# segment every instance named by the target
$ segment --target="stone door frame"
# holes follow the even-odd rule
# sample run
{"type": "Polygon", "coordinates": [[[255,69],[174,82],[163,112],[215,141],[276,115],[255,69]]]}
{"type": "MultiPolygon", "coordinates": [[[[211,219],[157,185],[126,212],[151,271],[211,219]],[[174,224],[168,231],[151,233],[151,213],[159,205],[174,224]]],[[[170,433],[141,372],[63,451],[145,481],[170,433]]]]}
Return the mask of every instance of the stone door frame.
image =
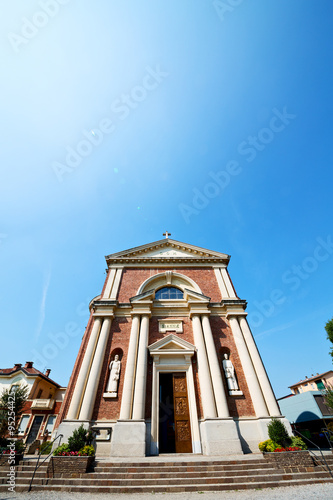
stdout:
{"type": "Polygon", "coordinates": [[[196,350],[195,346],[174,335],[168,335],[167,337],[157,342],[149,347],[150,354],[153,358],[152,397],[151,420],[151,444],[150,451],[151,455],[159,455],[159,373],[174,373],[185,372],[186,376],[187,390],[192,441],[192,453],[197,454],[201,454],[202,452],[195,392],[192,364],[191,359],[196,350]]]}

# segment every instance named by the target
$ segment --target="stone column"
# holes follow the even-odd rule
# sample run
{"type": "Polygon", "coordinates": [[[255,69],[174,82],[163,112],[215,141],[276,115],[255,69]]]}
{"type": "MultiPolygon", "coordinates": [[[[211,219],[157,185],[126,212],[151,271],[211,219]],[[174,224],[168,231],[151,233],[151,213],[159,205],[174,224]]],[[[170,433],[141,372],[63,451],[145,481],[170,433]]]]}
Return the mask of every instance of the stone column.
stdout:
{"type": "Polygon", "coordinates": [[[91,420],[98,387],[100,380],[100,376],[104,358],[106,346],[108,339],[112,321],[112,318],[105,318],[103,322],[99,339],[97,345],[91,368],[80,412],[79,420],[91,420]]]}
{"type": "Polygon", "coordinates": [[[121,406],[120,415],[120,420],[126,420],[131,418],[132,409],[133,393],[135,376],[136,360],[138,341],[140,321],[140,316],[137,314],[133,314],[130,338],[126,364],[121,406]]]}
{"type": "Polygon", "coordinates": [[[135,386],[133,406],[133,411],[132,420],[140,420],[145,418],[145,404],[146,388],[147,370],[148,348],[149,320],[149,316],[145,314],[142,317],[141,322],[138,353],[137,360],[137,366],[135,382],[135,386]]]}
{"type": "Polygon", "coordinates": [[[237,317],[231,316],[229,320],[242,366],[246,381],[248,386],[255,412],[257,417],[267,417],[268,413],[264,398],[258,381],[257,375],[255,371],[241,330],[238,321],[237,317]]]}
{"type": "Polygon", "coordinates": [[[249,326],[245,317],[241,316],[240,319],[240,327],[242,331],[244,338],[258,377],[259,383],[263,392],[268,409],[271,416],[277,416],[281,415],[270,383],[265,369],[261,358],[254,340],[251,332],[249,326]]]}
{"type": "Polygon", "coordinates": [[[217,416],[212,385],[211,378],[203,335],[200,318],[198,314],[194,314],[192,317],[193,332],[195,345],[197,348],[198,370],[202,404],[204,414],[204,418],[216,418],[217,416]]]}
{"type": "Polygon", "coordinates": [[[209,319],[208,315],[203,315],[201,317],[204,336],[207,352],[208,362],[209,364],[212,381],[218,417],[223,418],[229,417],[229,411],[226,397],[224,389],[222,377],[219,363],[214,342],[209,319]]]}
{"type": "Polygon", "coordinates": [[[95,318],[93,326],[84,356],[80,369],[79,374],[75,386],[74,391],[68,413],[66,419],[72,420],[77,419],[80,405],[85,391],[86,383],[91,365],[93,356],[100,331],[101,325],[101,318],[95,318]]]}

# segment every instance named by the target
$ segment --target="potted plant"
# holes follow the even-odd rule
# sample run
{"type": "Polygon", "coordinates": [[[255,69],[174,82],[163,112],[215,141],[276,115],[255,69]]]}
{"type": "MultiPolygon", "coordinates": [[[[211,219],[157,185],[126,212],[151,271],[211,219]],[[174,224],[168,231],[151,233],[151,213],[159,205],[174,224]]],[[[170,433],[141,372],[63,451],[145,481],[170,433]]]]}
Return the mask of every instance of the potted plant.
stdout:
{"type": "Polygon", "coordinates": [[[302,439],[302,438],[295,436],[289,436],[286,427],[280,419],[272,418],[270,423],[268,425],[268,434],[270,439],[259,443],[258,447],[263,454],[265,459],[275,463],[278,466],[297,466],[301,465],[306,466],[312,466],[313,464],[306,445],[302,439]]]}
{"type": "Polygon", "coordinates": [[[54,477],[54,475],[67,475],[71,476],[87,472],[90,468],[94,460],[95,452],[94,447],[86,443],[89,438],[89,435],[82,424],[78,429],[74,430],[72,436],[68,439],[68,443],[64,443],[55,449],[53,453],[53,456],[49,463],[48,472],[50,477],[54,477]]]}

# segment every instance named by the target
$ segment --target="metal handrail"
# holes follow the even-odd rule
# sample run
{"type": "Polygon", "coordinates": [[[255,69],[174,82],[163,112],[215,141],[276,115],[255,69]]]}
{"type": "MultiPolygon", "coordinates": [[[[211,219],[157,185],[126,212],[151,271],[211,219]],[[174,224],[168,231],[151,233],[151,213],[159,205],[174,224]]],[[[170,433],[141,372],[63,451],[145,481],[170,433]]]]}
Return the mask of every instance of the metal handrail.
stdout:
{"type": "Polygon", "coordinates": [[[333,434],[327,427],[321,429],[321,432],[324,433],[325,436],[332,451],[333,453],[333,450],[331,440],[329,436],[326,434],[333,434]]]}
{"type": "MultiPolygon", "coordinates": [[[[28,492],[30,492],[32,488],[32,483],[35,476],[35,474],[40,466],[49,458],[52,453],[52,448],[51,451],[43,461],[39,464],[41,453],[42,453],[41,450],[40,450],[37,461],[36,466],[31,479],[29,486],[28,492]]],[[[61,439],[63,436],[64,435],[60,434],[52,441],[50,441],[48,445],[45,449],[48,449],[59,437],[60,439],[59,444],[60,446],[61,439]]]]}
{"type": "MultiPolygon", "coordinates": [[[[333,479],[333,475],[331,470],[323,454],[321,449],[318,445],[313,442],[308,438],[304,436],[298,431],[295,429],[293,429],[293,432],[298,434],[303,438],[301,439],[305,439],[309,442],[319,450],[322,456],[322,458],[325,463],[329,473],[333,479]]],[[[311,450],[308,451],[311,452],[311,450]]]]}

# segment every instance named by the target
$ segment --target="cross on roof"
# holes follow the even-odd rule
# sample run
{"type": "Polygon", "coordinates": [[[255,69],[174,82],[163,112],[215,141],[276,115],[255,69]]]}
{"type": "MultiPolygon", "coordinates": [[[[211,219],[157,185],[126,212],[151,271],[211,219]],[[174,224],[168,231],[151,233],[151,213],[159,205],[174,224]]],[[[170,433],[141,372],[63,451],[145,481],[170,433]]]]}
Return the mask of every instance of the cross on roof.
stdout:
{"type": "Polygon", "coordinates": [[[164,234],[163,232],[163,236],[167,237],[165,238],[167,239],[170,235],[171,237],[171,232],[170,234],[167,230],[164,234]]]}

